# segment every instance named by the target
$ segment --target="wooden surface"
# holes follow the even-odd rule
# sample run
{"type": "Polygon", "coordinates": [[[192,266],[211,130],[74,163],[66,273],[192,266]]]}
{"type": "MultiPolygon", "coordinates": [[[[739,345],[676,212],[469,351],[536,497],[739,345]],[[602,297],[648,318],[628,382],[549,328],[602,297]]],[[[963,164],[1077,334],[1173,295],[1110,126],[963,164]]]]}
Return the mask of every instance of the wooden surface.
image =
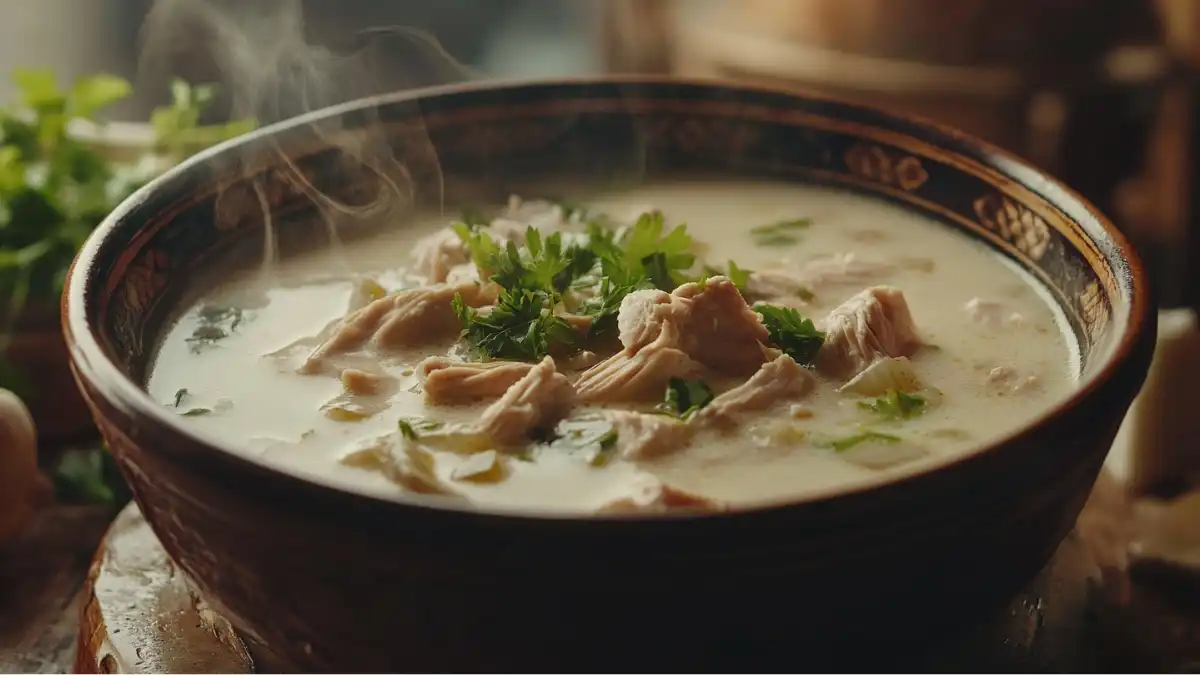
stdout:
{"type": "MultiPolygon", "coordinates": [[[[168,560],[134,506],[119,515],[95,558],[86,586],[81,590],[92,548],[107,520],[103,511],[61,508],[47,513],[20,549],[6,551],[3,570],[4,605],[0,620],[0,672],[212,672],[254,672],[250,658],[226,623],[198,602],[168,560]],[[82,648],[76,656],[76,635],[82,648]]],[[[937,672],[986,671],[1196,672],[1200,664],[1200,593],[1189,596],[1185,585],[1162,574],[1125,573],[1122,549],[1126,506],[1111,482],[1102,482],[1072,535],[1037,579],[991,622],[950,643],[921,663],[897,664],[897,668],[937,672]]]]}

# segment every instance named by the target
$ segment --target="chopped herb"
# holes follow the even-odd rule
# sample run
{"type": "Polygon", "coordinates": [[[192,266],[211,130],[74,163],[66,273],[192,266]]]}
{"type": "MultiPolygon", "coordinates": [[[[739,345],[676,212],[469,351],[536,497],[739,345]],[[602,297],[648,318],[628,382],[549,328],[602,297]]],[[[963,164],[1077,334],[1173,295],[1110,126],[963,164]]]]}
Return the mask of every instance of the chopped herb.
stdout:
{"type": "Polygon", "coordinates": [[[686,380],[679,378],[671,378],[668,383],[663,402],[656,408],[658,412],[678,417],[684,420],[690,419],[694,415],[712,402],[715,397],[713,390],[705,383],[699,380],[686,380]]]}
{"type": "Polygon", "coordinates": [[[418,439],[419,435],[411,422],[407,420],[402,419],[398,421],[398,429],[403,437],[411,441],[414,441],[418,439]]]}
{"type": "Polygon", "coordinates": [[[662,290],[670,291],[687,280],[684,273],[695,265],[694,243],[683,224],[677,226],[664,235],[664,218],[659,211],[642,214],[634,224],[617,240],[614,233],[597,226],[589,226],[589,246],[601,261],[602,273],[619,286],[640,285],[648,280],[662,290]]]}
{"type": "Polygon", "coordinates": [[[549,311],[547,293],[507,289],[501,293],[495,306],[487,314],[468,307],[457,294],[453,301],[453,306],[463,327],[463,337],[469,346],[482,357],[530,361],[539,361],[547,355],[552,347],[573,345],[576,331],[565,320],[549,311]]]}
{"type": "Polygon", "coordinates": [[[745,294],[747,290],[747,285],[753,270],[740,268],[734,261],[730,260],[728,263],[728,271],[723,271],[719,268],[712,266],[705,266],[704,271],[704,275],[696,279],[696,283],[702,286],[707,282],[708,278],[715,276],[726,276],[738,289],[741,293],[745,294]]]}
{"type": "Polygon", "coordinates": [[[795,244],[798,240],[794,233],[798,230],[805,229],[811,225],[811,220],[805,218],[786,220],[751,228],[750,232],[756,244],[763,246],[778,246],[795,244]]]}
{"type": "Polygon", "coordinates": [[[859,407],[877,414],[887,420],[896,420],[907,419],[921,415],[926,409],[927,401],[925,397],[900,391],[896,389],[889,389],[884,396],[876,399],[872,402],[859,402],[859,407]]]}
{"type": "Polygon", "coordinates": [[[244,319],[244,312],[240,308],[209,305],[203,305],[197,312],[198,324],[192,335],[185,339],[193,353],[198,353],[226,338],[238,328],[244,319]]]}
{"type": "Polygon", "coordinates": [[[254,130],[257,126],[256,120],[248,118],[217,125],[200,125],[201,112],[213,102],[217,93],[216,86],[211,84],[193,86],[182,80],[176,78],[171,85],[172,104],[152,111],[150,122],[155,132],[157,149],[169,155],[180,159],[201,149],[254,130]]]}
{"type": "Polygon", "coordinates": [[[412,417],[399,420],[398,425],[400,426],[402,433],[407,433],[402,430],[407,427],[415,433],[418,431],[433,431],[441,428],[445,425],[443,422],[420,417],[412,417]]]}
{"type": "Polygon", "coordinates": [[[615,452],[616,445],[618,438],[618,432],[611,428],[593,441],[598,445],[598,450],[594,453],[588,463],[595,467],[601,467],[607,465],[611,460],[615,452]]]}
{"type": "Polygon", "coordinates": [[[489,278],[505,289],[524,289],[543,292],[555,296],[565,291],[577,277],[589,271],[594,265],[595,253],[578,245],[563,246],[561,233],[556,232],[544,238],[536,228],[528,227],[525,247],[518,247],[515,242],[508,242],[503,248],[485,232],[471,230],[464,224],[460,223],[455,226],[455,232],[468,247],[482,278],[489,278]]]}
{"type": "Polygon", "coordinates": [[[212,414],[213,410],[209,408],[198,407],[189,409],[180,414],[186,417],[194,417],[212,414]]]}
{"type": "Polygon", "coordinates": [[[839,452],[847,450],[865,442],[875,442],[891,444],[900,442],[902,439],[898,436],[871,431],[865,431],[858,434],[834,440],[825,445],[839,452]]]}
{"type": "Polygon", "coordinates": [[[796,309],[760,303],[753,308],[762,318],[772,344],[782,350],[802,365],[811,366],[815,361],[817,354],[825,339],[825,334],[817,329],[811,319],[802,317],[796,309]]]}
{"type": "Polygon", "coordinates": [[[174,398],[174,407],[178,408],[185,399],[189,396],[189,391],[185,388],[181,388],[175,393],[174,398]]]}
{"type": "Polygon", "coordinates": [[[806,302],[810,302],[816,298],[816,294],[811,290],[807,288],[801,287],[795,291],[795,296],[806,302]]]}
{"type": "Polygon", "coordinates": [[[617,316],[622,302],[625,296],[639,289],[638,286],[631,285],[621,286],[614,284],[610,278],[606,277],[601,281],[599,290],[596,296],[583,303],[580,309],[580,313],[591,317],[592,321],[589,330],[589,337],[595,338],[607,335],[616,327],[617,316]]]}
{"type": "Polygon", "coordinates": [[[471,230],[475,230],[481,227],[485,227],[489,225],[491,220],[485,213],[477,208],[471,207],[465,207],[460,211],[461,223],[471,230]]]}

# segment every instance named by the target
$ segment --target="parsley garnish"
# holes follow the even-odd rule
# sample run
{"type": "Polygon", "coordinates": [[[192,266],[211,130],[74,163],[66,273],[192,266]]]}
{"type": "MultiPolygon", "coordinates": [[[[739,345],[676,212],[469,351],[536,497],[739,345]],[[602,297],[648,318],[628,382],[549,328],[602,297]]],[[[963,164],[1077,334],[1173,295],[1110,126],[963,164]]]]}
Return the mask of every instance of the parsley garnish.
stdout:
{"type": "Polygon", "coordinates": [[[580,309],[580,313],[593,317],[588,335],[593,338],[602,337],[609,334],[616,326],[617,317],[622,301],[626,295],[640,289],[637,285],[619,286],[613,283],[610,278],[605,277],[601,282],[597,295],[585,302],[580,309]]]}
{"type": "Polygon", "coordinates": [[[189,395],[189,391],[185,388],[181,388],[175,393],[173,401],[174,407],[178,408],[181,404],[189,395]]]}
{"type": "Polygon", "coordinates": [[[413,441],[417,440],[419,436],[412,423],[404,419],[398,420],[398,429],[403,437],[408,440],[413,441]]]}
{"type": "Polygon", "coordinates": [[[906,393],[895,389],[889,389],[884,396],[876,399],[872,402],[860,401],[858,406],[875,413],[887,420],[896,420],[907,419],[921,415],[926,409],[927,399],[919,395],[906,393]]]}
{"type": "Polygon", "coordinates": [[[724,275],[738,288],[739,292],[745,294],[750,276],[754,270],[740,268],[734,261],[730,260],[728,263],[728,271],[723,271],[716,267],[710,266],[706,266],[704,270],[705,274],[696,280],[697,284],[704,286],[709,277],[724,275]]]}
{"type": "Polygon", "coordinates": [[[664,218],[659,211],[642,214],[630,229],[617,240],[614,233],[594,224],[589,226],[589,246],[600,260],[603,273],[619,286],[637,286],[648,280],[662,290],[670,291],[687,280],[683,273],[694,267],[693,241],[683,224],[677,226],[664,235],[664,218]]]}
{"type": "Polygon", "coordinates": [[[865,431],[858,434],[834,440],[825,445],[839,452],[845,451],[865,442],[875,442],[891,444],[897,443],[902,440],[899,436],[872,431],[865,431]]]}
{"type": "Polygon", "coordinates": [[[713,390],[704,382],[699,380],[686,380],[679,378],[671,378],[668,383],[663,402],[656,408],[658,412],[678,417],[684,420],[690,419],[694,415],[712,402],[715,397],[713,390]]]}
{"type": "Polygon", "coordinates": [[[798,240],[794,233],[798,230],[811,226],[811,219],[803,218],[780,221],[775,223],[751,228],[750,232],[756,243],[761,246],[778,246],[795,244],[798,240]]]}
{"type": "Polygon", "coordinates": [[[553,346],[569,346],[575,342],[575,331],[565,320],[548,310],[549,298],[545,292],[507,289],[502,291],[495,306],[485,313],[466,306],[460,296],[456,295],[452,304],[463,327],[463,339],[482,357],[530,361],[539,361],[547,355],[553,346]]]}
{"type": "Polygon", "coordinates": [[[224,307],[212,305],[203,305],[197,310],[198,325],[191,335],[185,339],[192,353],[199,353],[205,349],[228,337],[231,333],[235,332],[245,318],[243,310],[233,307],[224,307]]]}
{"type": "Polygon", "coordinates": [[[759,304],[753,308],[762,318],[772,344],[785,352],[801,365],[810,366],[814,363],[818,352],[824,341],[826,335],[817,329],[811,319],[802,317],[796,309],[766,304],[759,304]]]}
{"type": "Polygon", "coordinates": [[[613,428],[611,428],[593,440],[597,444],[598,448],[589,460],[589,464],[596,467],[601,467],[607,465],[611,460],[615,452],[616,445],[618,438],[618,432],[613,428]]]}

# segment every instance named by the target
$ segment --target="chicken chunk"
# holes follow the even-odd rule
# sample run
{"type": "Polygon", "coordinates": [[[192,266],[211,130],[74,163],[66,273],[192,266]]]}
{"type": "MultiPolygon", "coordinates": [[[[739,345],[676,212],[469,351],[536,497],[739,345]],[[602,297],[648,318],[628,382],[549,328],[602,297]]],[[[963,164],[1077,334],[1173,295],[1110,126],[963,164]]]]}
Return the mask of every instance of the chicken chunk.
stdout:
{"type": "Polygon", "coordinates": [[[380,349],[393,349],[418,345],[446,338],[459,330],[460,326],[451,303],[456,294],[460,294],[465,304],[472,307],[478,307],[495,300],[495,291],[492,285],[467,284],[459,286],[439,285],[402,291],[376,300],[343,318],[328,337],[310,354],[300,372],[311,373],[321,372],[330,357],[360,349],[369,342],[380,349]]]}
{"type": "Polygon", "coordinates": [[[818,291],[831,286],[858,285],[878,281],[896,270],[895,266],[885,263],[861,259],[854,253],[841,253],[811,260],[799,269],[771,268],[751,272],[747,282],[747,296],[754,301],[769,300],[786,304],[798,304],[818,291]]]}
{"type": "Polygon", "coordinates": [[[661,343],[664,325],[670,324],[677,328],[678,342],[664,345],[681,350],[694,360],[717,371],[734,375],[752,373],[764,360],[762,345],[767,339],[768,333],[760,318],[746,303],[733,283],[723,276],[711,277],[703,287],[695,283],[683,284],[671,294],[655,290],[638,291],[625,297],[618,313],[619,338],[627,353],[631,353],[651,343],[661,343]]]}
{"type": "Polygon", "coordinates": [[[613,514],[628,513],[662,513],[674,511],[688,511],[717,512],[727,510],[727,505],[699,495],[693,494],[667,484],[653,474],[641,473],[632,480],[629,487],[630,495],[605,504],[596,512],[613,514]]]}
{"type": "Polygon", "coordinates": [[[730,424],[738,413],[766,410],[777,403],[796,400],[805,397],[812,389],[814,384],[812,375],[790,356],[784,354],[765,364],[750,378],[740,385],[719,395],[693,418],[698,423],[730,424]]]}
{"type": "MultiPolygon", "coordinates": [[[[444,228],[419,240],[414,246],[412,256],[413,261],[412,268],[414,272],[426,278],[429,283],[442,283],[447,281],[453,270],[461,279],[462,273],[461,266],[471,264],[471,255],[467,245],[452,228],[444,228]]],[[[526,231],[526,226],[514,221],[499,219],[481,230],[502,245],[511,241],[519,245],[523,244],[526,231]]]]}
{"type": "Polygon", "coordinates": [[[836,254],[812,260],[805,265],[800,276],[803,282],[809,289],[816,290],[828,286],[854,284],[855,285],[876,282],[895,271],[895,266],[886,263],[863,259],[852,252],[836,254]]]}
{"type": "Polygon", "coordinates": [[[608,415],[617,434],[617,448],[623,460],[636,461],[663,455],[681,449],[690,443],[694,430],[693,426],[669,417],[630,411],[611,411],[608,415]]]}
{"type": "Polygon", "coordinates": [[[749,307],[735,285],[727,277],[711,277],[703,287],[695,283],[683,284],[672,293],[677,302],[687,302],[688,310],[684,313],[685,320],[679,325],[683,339],[683,351],[697,361],[714,370],[731,375],[752,374],[764,361],[763,343],[768,340],[768,332],[759,315],[749,307]]]}
{"type": "Polygon", "coordinates": [[[518,445],[525,441],[533,431],[550,427],[567,416],[577,399],[575,390],[565,376],[557,372],[553,359],[546,357],[509,388],[502,397],[489,406],[483,413],[477,428],[500,445],[518,445]]]}
{"type": "Polygon", "coordinates": [[[534,368],[533,364],[517,362],[466,363],[442,357],[432,357],[422,362],[420,370],[424,376],[423,390],[426,402],[443,405],[465,404],[480,400],[500,397],[534,368]]]}
{"type": "Polygon", "coordinates": [[[921,345],[906,299],[900,289],[884,286],[875,286],[862,291],[832,310],[824,322],[826,339],[818,354],[817,364],[819,369],[830,376],[848,379],[854,377],[880,358],[911,356],[921,345]]]}
{"type": "Polygon", "coordinates": [[[395,379],[385,374],[375,373],[353,368],[347,368],[342,371],[341,378],[345,391],[350,394],[361,396],[370,396],[379,395],[395,383],[395,379]]]}
{"type": "Polygon", "coordinates": [[[676,346],[681,343],[680,333],[672,322],[661,323],[657,339],[653,342],[640,348],[623,350],[583,372],[574,384],[581,400],[591,403],[660,399],[670,378],[695,378],[705,370],[676,346]]]}

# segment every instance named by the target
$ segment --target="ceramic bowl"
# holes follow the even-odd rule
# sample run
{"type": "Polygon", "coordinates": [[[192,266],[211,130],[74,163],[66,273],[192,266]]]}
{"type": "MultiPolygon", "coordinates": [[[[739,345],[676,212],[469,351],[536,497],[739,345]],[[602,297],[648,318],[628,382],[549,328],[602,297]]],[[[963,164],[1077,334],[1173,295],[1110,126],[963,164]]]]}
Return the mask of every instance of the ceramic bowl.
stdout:
{"type": "Polygon", "coordinates": [[[261,130],[196,156],[151,183],[110,216],[87,243],[74,265],[65,295],[64,327],[76,376],[148,522],[202,595],[240,631],[264,669],[452,672],[802,670],[893,662],[901,645],[916,645],[968,624],[1015,593],[1043,565],[1073,526],[1126,410],[1145,377],[1155,338],[1153,306],[1141,262],[1124,237],[1079,196],[1021,161],[957,131],[865,107],[766,89],[669,79],[622,78],[524,83],[481,83],[385,96],[321,111],[261,130]],[[382,176],[405,182],[417,207],[501,201],[510,193],[545,194],[552,183],[595,185],[691,175],[768,178],[844,187],[900,204],[975,238],[1029,271],[1059,306],[1080,349],[1083,374],[1077,391],[1028,426],[987,447],[895,481],[814,496],[793,503],[719,515],[577,517],[458,509],[412,496],[368,498],[282,473],[196,435],[142,389],[159,337],[189,294],[229,269],[259,264],[264,202],[270,206],[283,256],[324,242],[327,228],[304,183],[346,202],[369,204],[382,176]]]}

